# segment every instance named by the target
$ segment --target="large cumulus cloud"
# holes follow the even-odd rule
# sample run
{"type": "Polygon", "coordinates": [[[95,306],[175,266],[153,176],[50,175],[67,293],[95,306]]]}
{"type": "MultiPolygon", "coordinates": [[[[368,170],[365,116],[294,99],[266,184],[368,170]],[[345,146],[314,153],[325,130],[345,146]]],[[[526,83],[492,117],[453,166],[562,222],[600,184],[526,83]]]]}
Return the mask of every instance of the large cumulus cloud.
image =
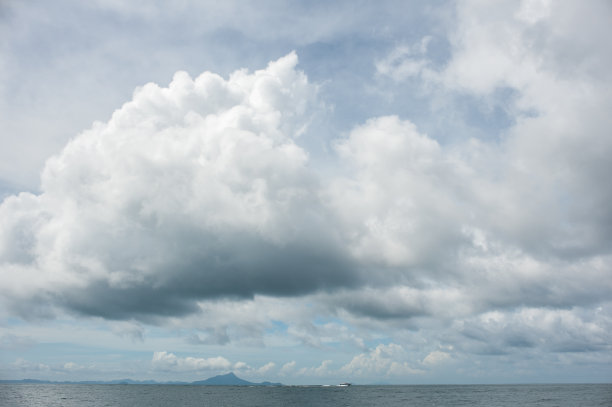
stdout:
{"type": "MultiPolygon", "coordinates": [[[[18,310],[34,299],[41,312],[50,310],[46,305],[59,305],[81,313],[115,318],[147,314],[170,315],[194,311],[194,299],[224,296],[249,297],[255,293],[293,295],[346,284],[350,267],[337,238],[327,230],[327,213],[318,196],[318,181],[308,168],[308,154],[293,141],[304,131],[317,90],[296,67],[297,56],[292,53],[257,72],[236,71],[228,80],[207,72],[194,79],[179,71],[166,89],[151,83],[135,91],[133,99],[115,112],[108,123],[98,123],[71,141],[60,154],[48,160],[42,178],[42,192],[39,196],[26,193],[7,198],[1,208],[3,290],[10,306],[18,310]]],[[[36,311],[22,308],[21,313],[36,311]]]]}

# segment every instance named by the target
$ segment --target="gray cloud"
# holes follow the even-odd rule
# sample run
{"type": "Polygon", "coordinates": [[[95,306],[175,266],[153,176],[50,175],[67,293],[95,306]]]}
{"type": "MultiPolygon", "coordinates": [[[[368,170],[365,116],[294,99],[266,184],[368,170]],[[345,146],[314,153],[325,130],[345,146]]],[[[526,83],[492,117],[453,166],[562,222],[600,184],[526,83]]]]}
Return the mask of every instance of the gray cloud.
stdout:
{"type": "Polygon", "coordinates": [[[192,334],[187,337],[188,344],[189,343],[200,345],[224,345],[230,343],[230,338],[227,332],[227,328],[220,328],[216,329],[208,329],[205,336],[203,338],[198,334],[192,334]]]}
{"type": "Polygon", "coordinates": [[[455,343],[463,343],[464,350],[476,353],[511,353],[520,352],[522,348],[542,349],[557,352],[605,352],[610,350],[609,341],[609,332],[610,318],[599,313],[592,314],[588,308],[577,308],[562,310],[522,308],[516,312],[508,313],[488,313],[476,318],[471,318],[455,323],[455,329],[469,341],[463,341],[459,340],[455,343]]]}
{"type": "Polygon", "coordinates": [[[7,350],[14,350],[26,348],[30,348],[36,344],[35,340],[27,336],[19,336],[11,334],[5,334],[0,337],[0,348],[7,350]]]}
{"type": "Polygon", "coordinates": [[[231,242],[236,248],[231,251],[218,250],[209,257],[203,257],[201,253],[193,253],[153,271],[153,276],[117,285],[107,280],[90,281],[86,290],[75,290],[67,289],[51,301],[83,314],[110,318],[149,317],[187,314],[198,310],[196,300],[228,297],[238,299],[252,298],[255,293],[277,296],[290,296],[301,295],[319,290],[350,286],[359,284],[358,277],[332,253],[323,255],[315,248],[293,248],[264,245],[254,245],[237,238],[231,242]]]}

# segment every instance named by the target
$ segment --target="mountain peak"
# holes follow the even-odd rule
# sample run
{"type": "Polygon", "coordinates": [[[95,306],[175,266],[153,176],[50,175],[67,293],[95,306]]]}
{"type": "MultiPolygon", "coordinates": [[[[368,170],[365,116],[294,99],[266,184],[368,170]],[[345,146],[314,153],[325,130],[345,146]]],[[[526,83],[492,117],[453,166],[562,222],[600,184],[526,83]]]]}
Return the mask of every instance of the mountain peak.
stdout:
{"type": "Polygon", "coordinates": [[[237,376],[233,373],[235,372],[230,372],[224,375],[220,375],[216,377],[228,377],[237,378],[237,376]]]}
{"type": "Polygon", "coordinates": [[[267,382],[259,383],[255,383],[247,381],[236,376],[233,372],[228,372],[230,373],[215,376],[205,380],[192,382],[192,384],[197,385],[231,385],[236,386],[247,385],[251,386],[264,385],[280,385],[280,383],[273,383],[267,382]]]}

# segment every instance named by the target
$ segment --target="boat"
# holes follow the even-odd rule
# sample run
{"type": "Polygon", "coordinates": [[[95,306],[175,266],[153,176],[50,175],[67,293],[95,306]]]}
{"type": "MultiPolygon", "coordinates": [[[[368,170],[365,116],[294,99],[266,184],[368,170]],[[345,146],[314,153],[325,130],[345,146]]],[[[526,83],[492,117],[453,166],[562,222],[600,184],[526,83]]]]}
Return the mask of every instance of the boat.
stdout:
{"type": "Polygon", "coordinates": [[[345,382],[339,384],[336,386],[341,387],[346,387],[351,386],[351,383],[345,382]]]}

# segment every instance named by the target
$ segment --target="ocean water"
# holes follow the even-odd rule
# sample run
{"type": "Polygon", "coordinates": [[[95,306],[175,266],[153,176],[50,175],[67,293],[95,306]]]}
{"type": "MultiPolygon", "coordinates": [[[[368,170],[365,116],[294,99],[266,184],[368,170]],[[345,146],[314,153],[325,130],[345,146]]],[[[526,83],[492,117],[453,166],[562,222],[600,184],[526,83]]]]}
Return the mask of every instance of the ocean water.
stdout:
{"type": "Polygon", "coordinates": [[[312,386],[255,387],[172,385],[120,385],[114,384],[100,385],[78,384],[0,384],[0,407],[40,406],[85,407],[120,406],[141,407],[176,406],[265,406],[269,407],[306,406],[416,406],[476,406],[499,407],[505,406],[576,407],[612,406],[612,384],[506,385],[439,385],[322,387],[312,386]]]}

